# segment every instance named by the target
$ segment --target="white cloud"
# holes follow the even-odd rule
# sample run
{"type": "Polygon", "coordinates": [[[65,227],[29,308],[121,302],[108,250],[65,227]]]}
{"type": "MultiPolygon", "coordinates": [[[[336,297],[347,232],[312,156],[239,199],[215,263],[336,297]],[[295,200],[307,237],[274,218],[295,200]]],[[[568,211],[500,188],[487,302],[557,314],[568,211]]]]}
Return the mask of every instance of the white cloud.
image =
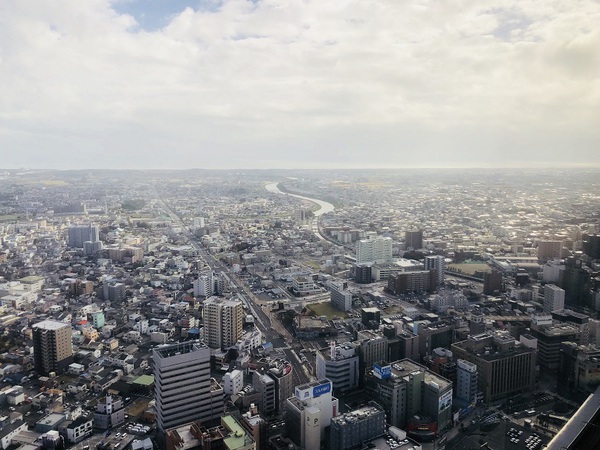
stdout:
{"type": "Polygon", "coordinates": [[[573,2],[523,0],[487,2],[465,1],[323,0],[224,0],[222,7],[196,11],[189,8],[176,15],[165,28],[150,33],[139,28],[131,16],[116,14],[108,0],[7,0],[0,3],[0,142],[5,166],[104,167],[212,167],[276,165],[280,166],[407,165],[530,163],[538,161],[600,163],[600,152],[596,152],[600,105],[599,4],[593,0],[573,2]],[[506,152],[507,158],[497,158],[498,152],[506,152]]]}

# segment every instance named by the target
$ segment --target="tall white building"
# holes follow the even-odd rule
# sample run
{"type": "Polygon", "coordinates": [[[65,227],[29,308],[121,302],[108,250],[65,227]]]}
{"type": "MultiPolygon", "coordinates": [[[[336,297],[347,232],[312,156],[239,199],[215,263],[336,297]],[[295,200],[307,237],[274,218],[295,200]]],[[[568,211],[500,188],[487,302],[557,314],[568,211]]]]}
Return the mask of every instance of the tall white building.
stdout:
{"type": "Polygon", "coordinates": [[[424,262],[424,266],[425,270],[436,270],[436,281],[438,285],[443,283],[444,279],[444,257],[439,255],[431,255],[425,257],[424,262]]]}
{"type": "Polygon", "coordinates": [[[193,282],[194,294],[195,297],[211,297],[214,293],[214,279],[213,272],[209,270],[201,273],[198,278],[193,282]]]}
{"type": "Polygon", "coordinates": [[[544,287],[544,312],[550,313],[554,311],[564,309],[565,303],[565,291],[557,286],[552,284],[546,284],[544,287]]]}
{"type": "Polygon", "coordinates": [[[215,297],[210,297],[204,301],[203,306],[204,332],[204,339],[210,348],[219,349],[227,349],[234,345],[242,337],[244,313],[242,302],[235,300],[227,300],[215,297]]]}
{"type": "Polygon", "coordinates": [[[317,449],[322,448],[320,444],[324,437],[325,428],[330,426],[332,418],[337,416],[339,411],[338,399],[332,396],[332,382],[326,378],[295,387],[295,396],[286,399],[286,420],[290,438],[296,445],[303,449],[317,449]]]}
{"type": "Polygon", "coordinates": [[[357,264],[373,262],[388,262],[392,260],[392,239],[388,237],[370,235],[369,238],[357,241],[356,248],[357,264]]]}
{"type": "Polygon", "coordinates": [[[478,386],[478,374],[476,365],[468,361],[460,359],[457,359],[457,369],[456,377],[457,375],[456,397],[459,399],[469,403],[476,401],[478,386]]]}
{"type": "Polygon", "coordinates": [[[210,349],[199,341],[189,341],[182,343],[163,346],[154,349],[152,354],[158,429],[163,433],[168,429],[194,421],[208,422],[223,415],[224,408],[222,387],[210,376],[210,349]]]}

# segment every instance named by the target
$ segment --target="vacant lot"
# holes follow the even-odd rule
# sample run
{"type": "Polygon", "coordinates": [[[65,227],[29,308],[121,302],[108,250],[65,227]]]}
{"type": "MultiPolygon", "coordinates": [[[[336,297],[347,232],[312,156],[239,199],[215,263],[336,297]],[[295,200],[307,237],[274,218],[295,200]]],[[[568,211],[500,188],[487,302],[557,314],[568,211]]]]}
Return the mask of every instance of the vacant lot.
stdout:
{"type": "Polygon", "coordinates": [[[463,274],[473,276],[477,272],[490,272],[491,270],[490,266],[486,263],[470,263],[452,264],[448,264],[447,268],[448,268],[449,272],[456,271],[463,274]]]}
{"type": "Polygon", "coordinates": [[[337,309],[329,302],[319,303],[315,304],[307,305],[307,308],[312,311],[318,316],[327,316],[328,319],[332,319],[334,317],[338,317],[343,318],[348,317],[346,313],[337,309]]]}

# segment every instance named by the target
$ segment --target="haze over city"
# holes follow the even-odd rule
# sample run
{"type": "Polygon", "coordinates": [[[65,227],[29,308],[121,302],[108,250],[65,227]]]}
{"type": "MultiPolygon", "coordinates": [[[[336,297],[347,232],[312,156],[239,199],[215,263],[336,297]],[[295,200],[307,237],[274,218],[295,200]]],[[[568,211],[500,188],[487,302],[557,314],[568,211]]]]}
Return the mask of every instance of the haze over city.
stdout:
{"type": "Polygon", "coordinates": [[[4,168],[61,169],[98,168],[191,168],[521,167],[594,166],[600,164],[599,140],[600,82],[599,32],[600,6],[596,1],[562,2],[512,1],[475,2],[319,1],[197,1],[22,0],[0,2],[0,146],[4,168]]]}

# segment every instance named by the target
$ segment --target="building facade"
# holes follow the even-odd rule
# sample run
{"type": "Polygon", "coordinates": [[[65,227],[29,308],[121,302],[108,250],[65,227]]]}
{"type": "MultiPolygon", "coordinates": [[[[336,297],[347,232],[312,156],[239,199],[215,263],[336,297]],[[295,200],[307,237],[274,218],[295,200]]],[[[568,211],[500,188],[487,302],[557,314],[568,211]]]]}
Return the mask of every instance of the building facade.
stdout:
{"type": "Polygon", "coordinates": [[[209,422],[222,416],[224,407],[223,398],[223,389],[215,380],[210,377],[210,349],[198,341],[189,341],[182,343],[168,345],[155,348],[152,354],[158,429],[162,432],[171,428],[195,421],[209,422]]]}
{"type": "Polygon", "coordinates": [[[238,340],[242,337],[244,314],[242,302],[235,300],[227,300],[215,297],[210,297],[203,304],[204,333],[205,341],[210,348],[219,349],[227,349],[235,345],[238,340]]]}
{"type": "Polygon", "coordinates": [[[357,264],[377,262],[384,262],[391,261],[392,257],[392,238],[373,235],[366,239],[357,241],[356,248],[356,252],[357,264]]]}
{"type": "Polygon", "coordinates": [[[46,320],[32,325],[32,332],[34,355],[34,363],[35,369],[39,374],[48,375],[53,372],[57,373],[61,373],[65,372],[73,361],[72,332],[71,326],[68,324],[51,320],[46,320]]]}
{"type": "Polygon", "coordinates": [[[386,430],[386,418],[384,410],[375,402],[370,401],[368,405],[353,411],[332,418],[330,428],[330,449],[348,450],[353,449],[360,449],[365,441],[369,441],[385,434],[386,430]]]}
{"type": "Polygon", "coordinates": [[[286,400],[286,419],[289,438],[301,449],[306,450],[319,449],[325,437],[325,429],[330,426],[332,418],[337,416],[339,410],[338,399],[332,396],[332,384],[330,380],[322,379],[295,387],[295,395],[286,400]]]}
{"type": "Polygon", "coordinates": [[[521,393],[534,391],[536,356],[535,349],[527,347],[518,342],[507,332],[486,333],[468,336],[467,340],[452,344],[451,348],[455,357],[471,362],[477,366],[479,388],[483,393],[483,400],[488,403],[521,393]]]}
{"type": "Polygon", "coordinates": [[[565,291],[557,286],[553,284],[546,284],[544,287],[544,312],[551,313],[554,311],[564,309],[565,301],[565,291]]]}
{"type": "Polygon", "coordinates": [[[333,388],[336,392],[344,392],[358,387],[359,381],[359,358],[353,345],[349,343],[338,345],[332,344],[329,349],[325,351],[318,351],[316,357],[316,368],[317,378],[322,379],[326,378],[331,380],[333,388]]]}

